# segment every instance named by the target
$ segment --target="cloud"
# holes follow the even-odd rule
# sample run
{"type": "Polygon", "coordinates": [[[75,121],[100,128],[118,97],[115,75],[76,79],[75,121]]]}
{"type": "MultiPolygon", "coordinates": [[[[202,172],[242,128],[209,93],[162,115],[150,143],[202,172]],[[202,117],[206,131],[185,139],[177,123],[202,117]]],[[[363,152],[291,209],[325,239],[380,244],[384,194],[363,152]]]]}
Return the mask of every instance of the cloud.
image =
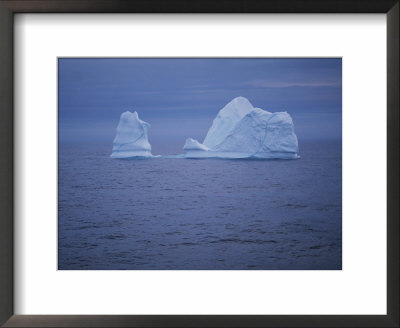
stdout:
{"type": "Polygon", "coordinates": [[[336,82],[307,82],[303,81],[299,82],[283,81],[271,81],[256,80],[252,81],[246,82],[246,86],[247,85],[260,88],[278,88],[299,87],[340,87],[342,83],[336,82]]]}

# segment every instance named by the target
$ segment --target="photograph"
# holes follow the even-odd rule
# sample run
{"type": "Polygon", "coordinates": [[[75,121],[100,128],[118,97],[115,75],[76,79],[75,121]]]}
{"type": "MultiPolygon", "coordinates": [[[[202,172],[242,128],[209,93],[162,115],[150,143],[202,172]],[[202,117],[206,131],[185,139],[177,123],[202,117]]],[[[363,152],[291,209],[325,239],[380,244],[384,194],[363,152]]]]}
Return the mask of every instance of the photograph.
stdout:
{"type": "Polygon", "coordinates": [[[107,57],[59,57],[57,61],[58,115],[58,199],[57,252],[58,270],[342,270],[342,58],[184,57],[111,58],[107,57]]]}

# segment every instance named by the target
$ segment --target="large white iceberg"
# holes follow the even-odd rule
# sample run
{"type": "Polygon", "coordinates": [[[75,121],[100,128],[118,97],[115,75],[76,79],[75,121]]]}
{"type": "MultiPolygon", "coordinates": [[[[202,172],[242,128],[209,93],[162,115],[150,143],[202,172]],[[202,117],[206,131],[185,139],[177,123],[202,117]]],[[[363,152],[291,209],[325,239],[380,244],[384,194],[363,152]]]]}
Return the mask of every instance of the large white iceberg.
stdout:
{"type": "Polygon", "coordinates": [[[132,113],[127,111],[122,113],[120,119],[113,144],[111,158],[121,158],[144,157],[154,157],[151,153],[151,146],[148,140],[148,129],[150,128],[150,124],[139,119],[139,117],[136,111],[132,113]]]}
{"type": "Polygon", "coordinates": [[[287,112],[280,112],[272,113],[258,108],[254,108],[246,98],[242,97],[237,97],[220,110],[205,138],[202,144],[196,140],[191,138],[187,139],[184,147],[185,153],[185,157],[190,158],[214,157],[227,158],[278,158],[287,159],[298,158],[298,141],[294,129],[293,122],[290,116],[287,112]]]}

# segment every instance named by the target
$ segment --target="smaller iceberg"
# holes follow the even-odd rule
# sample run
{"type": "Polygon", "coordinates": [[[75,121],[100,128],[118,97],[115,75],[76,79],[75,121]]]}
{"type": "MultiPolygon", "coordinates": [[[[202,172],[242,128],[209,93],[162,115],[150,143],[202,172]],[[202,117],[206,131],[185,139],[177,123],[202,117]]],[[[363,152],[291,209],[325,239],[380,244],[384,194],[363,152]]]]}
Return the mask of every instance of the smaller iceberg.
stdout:
{"type": "Polygon", "coordinates": [[[139,119],[139,117],[136,111],[132,113],[128,111],[122,113],[120,119],[113,144],[111,158],[128,158],[139,157],[143,158],[154,157],[151,153],[151,146],[148,140],[148,129],[150,128],[150,124],[139,119]]]}
{"type": "Polygon", "coordinates": [[[192,138],[187,138],[184,147],[185,150],[192,151],[208,151],[209,149],[208,147],[202,144],[201,144],[196,140],[192,138]]]}

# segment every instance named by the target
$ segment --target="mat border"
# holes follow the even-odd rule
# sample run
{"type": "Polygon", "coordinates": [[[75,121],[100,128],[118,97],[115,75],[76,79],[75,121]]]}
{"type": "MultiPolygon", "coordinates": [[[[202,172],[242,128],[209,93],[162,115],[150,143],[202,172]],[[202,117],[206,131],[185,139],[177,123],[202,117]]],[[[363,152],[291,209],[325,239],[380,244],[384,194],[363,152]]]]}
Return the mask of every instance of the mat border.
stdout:
{"type": "Polygon", "coordinates": [[[201,0],[74,0],[0,0],[0,148],[2,152],[0,159],[0,323],[5,327],[399,327],[399,202],[399,79],[399,0],[201,0]],[[13,79],[13,39],[14,17],[15,13],[385,13],[387,17],[387,315],[253,315],[249,316],[235,315],[99,315],[14,315],[13,296],[14,275],[13,266],[14,170],[14,144],[13,79]]]}

